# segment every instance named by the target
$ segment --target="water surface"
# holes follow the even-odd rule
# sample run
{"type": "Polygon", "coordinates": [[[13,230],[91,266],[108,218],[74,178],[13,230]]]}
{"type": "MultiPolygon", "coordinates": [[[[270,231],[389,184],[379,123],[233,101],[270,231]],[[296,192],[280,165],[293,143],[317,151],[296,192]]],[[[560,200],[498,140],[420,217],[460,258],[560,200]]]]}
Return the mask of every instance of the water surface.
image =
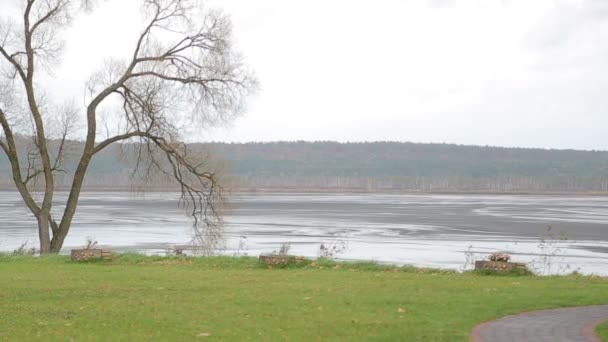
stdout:
{"type": "MultiPolygon", "coordinates": [[[[232,197],[233,209],[226,219],[227,240],[225,253],[251,255],[278,250],[282,243],[291,243],[291,253],[318,257],[320,244],[339,247],[344,251],[337,256],[347,259],[360,259],[423,266],[463,269],[466,262],[498,250],[506,250],[514,255],[515,260],[529,262],[548,273],[578,271],[608,275],[608,198],[599,197],[472,195],[320,194],[294,194],[239,194],[232,197]]],[[[77,215],[65,244],[65,250],[82,245],[87,237],[94,237],[100,244],[123,250],[135,250],[153,253],[162,252],[174,245],[186,243],[191,235],[191,221],[177,205],[178,194],[172,193],[88,192],[82,195],[77,215]]],[[[35,246],[37,237],[35,222],[15,192],[0,192],[0,250],[11,251],[26,240],[35,246]]],[[[66,199],[67,193],[58,193],[58,203],[66,199]]]]}

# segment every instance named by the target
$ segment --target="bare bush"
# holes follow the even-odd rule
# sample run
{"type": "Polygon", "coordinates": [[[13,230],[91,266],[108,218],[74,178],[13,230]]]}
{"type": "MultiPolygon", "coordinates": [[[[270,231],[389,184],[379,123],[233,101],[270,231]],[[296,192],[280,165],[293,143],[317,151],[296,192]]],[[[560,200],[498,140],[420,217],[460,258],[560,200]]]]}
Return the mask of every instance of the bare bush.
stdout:
{"type": "Polygon", "coordinates": [[[573,270],[571,265],[562,262],[565,256],[566,249],[562,246],[569,240],[564,232],[554,233],[552,225],[548,225],[547,229],[541,237],[537,246],[540,251],[539,255],[530,262],[530,267],[535,274],[542,275],[549,275],[557,273],[565,273],[573,271],[577,272],[579,270],[573,270]]]}
{"type": "Polygon", "coordinates": [[[276,250],[271,253],[274,255],[280,255],[285,256],[283,255],[288,255],[291,248],[291,244],[289,243],[282,243],[278,251],[276,251],[276,250]]]}
{"type": "Polygon", "coordinates": [[[37,254],[37,249],[28,247],[29,242],[25,241],[18,247],[14,250],[13,249],[12,255],[17,256],[31,256],[37,254]]]}
{"type": "Polygon", "coordinates": [[[84,249],[94,249],[98,245],[98,241],[91,237],[87,237],[85,241],[85,244],[84,249]]]}
{"type": "Polygon", "coordinates": [[[330,258],[328,259],[334,258],[343,253],[347,250],[348,246],[346,240],[337,240],[329,243],[325,242],[321,243],[319,250],[319,256],[325,258],[330,258]]]}
{"type": "Polygon", "coordinates": [[[466,251],[464,252],[465,258],[464,265],[463,263],[462,270],[463,272],[467,270],[472,269],[475,267],[475,263],[479,258],[473,250],[473,246],[469,245],[466,251]]]}

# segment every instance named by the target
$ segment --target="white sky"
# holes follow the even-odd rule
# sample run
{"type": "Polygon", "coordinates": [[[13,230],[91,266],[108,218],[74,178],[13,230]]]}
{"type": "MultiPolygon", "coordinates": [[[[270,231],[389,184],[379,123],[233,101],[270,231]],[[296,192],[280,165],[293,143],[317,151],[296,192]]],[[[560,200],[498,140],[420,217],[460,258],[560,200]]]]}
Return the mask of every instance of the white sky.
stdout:
{"type": "MultiPolygon", "coordinates": [[[[608,38],[608,1],[600,0],[465,0],[381,0],[213,0],[209,5],[222,8],[233,17],[238,46],[258,75],[262,88],[250,101],[247,113],[227,127],[201,133],[195,140],[248,141],[303,140],[373,141],[382,140],[555,148],[608,149],[608,38]]],[[[128,56],[142,25],[137,21],[138,0],[109,0],[98,7],[96,11],[77,20],[66,33],[66,49],[61,67],[57,70],[49,91],[59,97],[82,98],[84,81],[110,56],[128,56]]],[[[15,0],[0,0],[0,12],[5,4],[15,0]]]]}

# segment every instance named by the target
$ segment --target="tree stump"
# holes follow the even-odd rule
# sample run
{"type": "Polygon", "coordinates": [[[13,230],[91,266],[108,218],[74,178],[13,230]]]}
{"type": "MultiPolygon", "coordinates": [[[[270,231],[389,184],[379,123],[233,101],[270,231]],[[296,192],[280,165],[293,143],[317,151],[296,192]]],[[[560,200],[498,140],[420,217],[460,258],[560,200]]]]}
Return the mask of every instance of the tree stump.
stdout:
{"type": "Polygon", "coordinates": [[[485,261],[475,261],[475,270],[487,270],[501,272],[521,271],[525,272],[529,272],[529,271],[525,263],[521,263],[498,261],[485,261]]]}
{"type": "Polygon", "coordinates": [[[74,261],[102,260],[108,260],[112,258],[112,253],[110,250],[96,249],[72,249],[71,252],[71,260],[74,261]]]}
{"type": "Polygon", "coordinates": [[[266,264],[270,266],[284,266],[288,264],[292,261],[296,261],[296,257],[292,255],[260,255],[259,257],[259,261],[266,264]]]}

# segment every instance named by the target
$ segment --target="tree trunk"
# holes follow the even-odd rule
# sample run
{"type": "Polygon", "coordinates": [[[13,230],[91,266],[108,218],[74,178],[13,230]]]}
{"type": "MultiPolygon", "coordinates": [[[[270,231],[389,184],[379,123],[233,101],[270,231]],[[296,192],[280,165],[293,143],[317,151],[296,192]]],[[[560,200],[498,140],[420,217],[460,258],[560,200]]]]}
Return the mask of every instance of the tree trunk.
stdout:
{"type": "MultiPolygon", "coordinates": [[[[82,187],[89,164],[94,153],[90,152],[94,149],[94,136],[89,133],[83,154],[75,172],[72,185],[61,222],[56,232],[54,232],[52,241],[50,243],[50,247],[51,253],[59,253],[71,226],[72,221],[76,211],[82,187]]],[[[93,128],[90,132],[94,132],[93,128]]]]}
{"type": "MultiPolygon", "coordinates": [[[[53,236],[52,240],[50,242],[50,253],[57,254],[61,251],[65,239],[69,230],[69,224],[62,229],[59,229],[53,236]]],[[[73,216],[74,210],[71,215],[73,216]]],[[[74,204],[75,208],[76,204],[74,204]]]]}
{"type": "Polygon", "coordinates": [[[57,254],[61,251],[63,244],[65,236],[61,237],[59,236],[53,236],[53,238],[50,244],[50,253],[53,254],[57,254]]]}
{"type": "Polygon", "coordinates": [[[48,214],[41,214],[37,217],[38,223],[39,236],[40,246],[40,255],[52,253],[51,252],[50,234],[49,229],[49,218],[48,214]]]}

